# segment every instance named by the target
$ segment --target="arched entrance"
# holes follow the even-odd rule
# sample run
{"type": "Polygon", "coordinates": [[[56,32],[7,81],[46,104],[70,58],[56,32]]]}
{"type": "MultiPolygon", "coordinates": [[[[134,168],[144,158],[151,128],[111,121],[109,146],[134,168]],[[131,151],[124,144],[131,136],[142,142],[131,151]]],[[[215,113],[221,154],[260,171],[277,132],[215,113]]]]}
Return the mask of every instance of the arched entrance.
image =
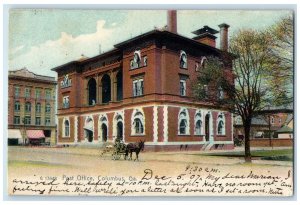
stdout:
{"type": "Polygon", "coordinates": [[[97,104],[96,103],[96,89],[97,85],[96,84],[96,80],[93,78],[91,78],[88,82],[88,104],[91,105],[97,104]]]}
{"type": "Polygon", "coordinates": [[[123,140],[123,122],[119,121],[117,124],[117,138],[121,140],[123,140]]]}
{"type": "Polygon", "coordinates": [[[106,124],[103,123],[101,127],[102,133],[102,141],[105,142],[107,141],[107,128],[106,124]]]}
{"type": "Polygon", "coordinates": [[[206,114],[205,119],[205,140],[208,141],[209,141],[210,133],[210,114],[206,114]]]}
{"type": "Polygon", "coordinates": [[[107,102],[111,101],[111,80],[109,76],[110,75],[105,74],[102,79],[101,81],[102,83],[102,103],[109,103],[107,102]]]}
{"type": "Polygon", "coordinates": [[[94,134],[94,123],[92,118],[91,117],[87,117],[87,119],[86,119],[84,127],[85,137],[88,142],[93,142],[94,134]]]}

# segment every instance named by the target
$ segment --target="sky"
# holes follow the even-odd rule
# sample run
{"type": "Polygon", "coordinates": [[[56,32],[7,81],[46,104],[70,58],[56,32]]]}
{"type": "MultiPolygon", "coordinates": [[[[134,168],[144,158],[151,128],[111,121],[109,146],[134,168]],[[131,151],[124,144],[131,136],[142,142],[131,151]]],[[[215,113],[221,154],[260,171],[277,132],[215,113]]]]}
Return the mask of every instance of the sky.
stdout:
{"type": "MultiPolygon", "coordinates": [[[[73,10],[51,9],[11,9],[9,15],[9,70],[13,70],[20,69],[25,67],[36,74],[53,76],[56,77],[56,72],[51,71],[50,69],[68,62],[79,59],[82,55],[92,57],[99,54],[100,50],[103,52],[110,50],[116,44],[146,32],[152,30],[156,27],[161,28],[167,24],[167,14],[166,10],[73,10]]],[[[214,29],[219,30],[218,24],[225,23],[230,24],[229,33],[229,38],[241,29],[253,29],[262,30],[267,28],[286,16],[293,13],[287,10],[261,10],[257,11],[235,10],[177,10],[177,30],[179,34],[190,38],[194,36],[191,32],[207,25],[214,29]]],[[[216,38],[218,48],[219,38],[216,38]]]]}

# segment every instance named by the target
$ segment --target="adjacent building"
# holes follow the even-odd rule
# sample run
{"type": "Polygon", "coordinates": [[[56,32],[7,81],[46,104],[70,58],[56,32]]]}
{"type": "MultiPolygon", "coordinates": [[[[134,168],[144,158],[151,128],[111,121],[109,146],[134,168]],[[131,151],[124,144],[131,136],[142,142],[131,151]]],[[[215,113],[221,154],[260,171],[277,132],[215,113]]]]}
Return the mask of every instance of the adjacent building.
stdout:
{"type": "Polygon", "coordinates": [[[25,68],[19,70],[9,71],[8,104],[8,142],[10,145],[15,144],[42,144],[40,143],[52,144],[56,144],[56,132],[55,113],[56,109],[55,105],[56,99],[56,81],[54,77],[38,75],[25,68]]]}
{"type": "MultiPolygon", "coordinates": [[[[114,142],[117,137],[126,143],[144,140],[148,150],[179,150],[183,148],[191,150],[218,149],[233,149],[233,119],[232,114],[222,107],[218,107],[204,101],[197,101],[193,98],[192,87],[206,62],[208,56],[216,56],[223,60],[224,66],[224,74],[233,80],[231,55],[227,52],[228,42],[228,24],[220,24],[221,48],[216,48],[216,38],[215,34],[219,32],[207,26],[193,32],[196,36],[192,39],[177,34],[177,26],[176,11],[168,11],[168,27],[161,29],[155,29],[115,45],[114,49],[91,58],[83,56],[79,59],[54,68],[58,75],[58,110],[57,115],[58,121],[57,144],[104,144],[108,142],[114,142]]],[[[226,94],[219,95],[219,90],[208,84],[205,88],[208,92],[215,92],[216,97],[226,97],[226,94]]]]}
{"type": "MultiPolygon", "coordinates": [[[[288,104],[290,105],[286,105],[270,107],[261,111],[252,119],[250,135],[251,145],[254,146],[293,146],[293,104],[288,104]]],[[[240,139],[244,139],[244,133],[242,121],[240,116],[236,116],[234,123],[234,136],[240,139]]]]}

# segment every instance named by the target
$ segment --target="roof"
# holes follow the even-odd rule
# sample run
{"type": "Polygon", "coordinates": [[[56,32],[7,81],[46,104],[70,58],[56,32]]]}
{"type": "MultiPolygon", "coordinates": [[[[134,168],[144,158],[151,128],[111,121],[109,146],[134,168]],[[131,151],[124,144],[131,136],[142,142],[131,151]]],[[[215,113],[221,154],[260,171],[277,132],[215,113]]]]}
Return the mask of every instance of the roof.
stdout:
{"type": "Polygon", "coordinates": [[[217,30],[213,29],[210,27],[206,25],[202,28],[194,31],[192,33],[196,35],[200,35],[206,33],[212,34],[216,34],[219,33],[217,30]]]}
{"type": "Polygon", "coordinates": [[[24,68],[17,70],[13,70],[9,71],[9,78],[15,77],[19,78],[23,78],[37,80],[47,81],[56,82],[55,78],[50,76],[39,75],[34,73],[30,71],[26,68],[24,68]]]}
{"type": "Polygon", "coordinates": [[[63,69],[65,66],[75,64],[81,65],[82,64],[99,58],[104,57],[113,53],[121,51],[121,49],[129,45],[130,44],[134,44],[138,41],[143,41],[150,38],[155,38],[160,37],[163,39],[170,38],[168,39],[176,40],[174,39],[180,40],[184,42],[184,44],[188,44],[197,46],[200,48],[206,49],[212,52],[215,52],[221,54],[229,54],[227,55],[233,58],[237,57],[233,54],[228,52],[223,51],[219,49],[197,41],[193,39],[162,29],[156,29],[152,30],[122,42],[114,45],[115,48],[109,51],[104,53],[82,61],[77,60],[69,62],[60,66],[51,69],[51,70],[56,71],[63,69]]]}
{"type": "Polygon", "coordinates": [[[291,120],[293,120],[293,114],[288,114],[287,118],[285,122],[286,124],[290,123],[291,120]]]}
{"type": "Polygon", "coordinates": [[[293,113],[293,103],[291,103],[287,104],[278,106],[274,106],[268,107],[258,112],[259,113],[277,113],[281,112],[288,113],[293,113]]]}
{"type": "Polygon", "coordinates": [[[56,71],[60,70],[66,66],[71,65],[80,65],[94,60],[105,57],[105,56],[110,55],[119,51],[120,50],[115,48],[113,49],[112,49],[104,53],[97,55],[93,57],[89,58],[83,55],[80,56],[82,57],[77,60],[71,61],[62,65],[56,67],[51,69],[52,71],[56,71]]]}
{"type": "Polygon", "coordinates": [[[277,130],[276,133],[293,133],[293,129],[291,129],[291,128],[287,126],[283,126],[283,127],[277,130]]]}
{"type": "MultiPolygon", "coordinates": [[[[251,125],[268,125],[268,122],[266,120],[263,116],[255,116],[257,117],[253,117],[251,123],[251,125]]],[[[235,121],[235,125],[242,125],[242,121],[241,120],[239,121],[235,121]]],[[[239,117],[241,116],[236,116],[239,117]]]]}

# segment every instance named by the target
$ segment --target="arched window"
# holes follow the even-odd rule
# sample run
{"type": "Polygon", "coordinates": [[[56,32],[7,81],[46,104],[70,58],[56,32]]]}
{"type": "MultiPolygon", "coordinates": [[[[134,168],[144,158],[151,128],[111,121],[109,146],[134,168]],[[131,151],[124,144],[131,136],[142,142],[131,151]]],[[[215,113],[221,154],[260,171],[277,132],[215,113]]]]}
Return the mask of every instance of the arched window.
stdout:
{"type": "Polygon", "coordinates": [[[123,99],[123,79],[122,70],[121,70],[117,73],[116,77],[117,81],[117,101],[119,101],[123,99]]]}
{"type": "Polygon", "coordinates": [[[132,134],[135,135],[144,135],[145,133],[145,128],[144,130],[145,124],[144,116],[142,112],[138,110],[137,109],[134,113],[133,111],[133,115],[132,130],[132,134]]]}
{"type": "Polygon", "coordinates": [[[101,83],[102,81],[102,103],[109,103],[107,102],[111,101],[111,80],[109,75],[105,74],[102,78],[101,83]]]}
{"type": "Polygon", "coordinates": [[[51,108],[50,104],[46,104],[45,111],[46,113],[50,113],[51,112],[51,108]]]}
{"type": "Polygon", "coordinates": [[[25,111],[27,112],[31,112],[31,103],[30,102],[26,102],[25,105],[25,111]]]}
{"type": "Polygon", "coordinates": [[[219,114],[217,120],[217,134],[220,135],[225,135],[225,118],[224,114],[219,114]]]}
{"type": "Polygon", "coordinates": [[[70,128],[69,121],[67,120],[65,120],[64,125],[64,135],[65,137],[69,137],[70,133],[70,128]]]}
{"type": "Polygon", "coordinates": [[[41,105],[42,104],[38,103],[36,105],[36,112],[39,113],[41,112],[41,105]]]}
{"type": "Polygon", "coordinates": [[[179,127],[178,128],[178,134],[181,135],[189,135],[189,118],[188,111],[186,109],[182,109],[179,113],[178,122],[179,127]]]}
{"type": "Polygon", "coordinates": [[[96,98],[97,84],[95,79],[93,78],[91,78],[88,82],[88,105],[95,105],[96,103],[96,98]]]}
{"type": "Polygon", "coordinates": [[[15,110],[16,111],[20,111],[20,102],[18,101],[16,101],[14,106],[15,110]]]}
{"type": "Polygon", "coordinates": [[[185,51],[180,51],[180,68],[187,68],[187,53],[186,55],[185,51]]]}
{"type": "Polygon", "coordinates": [[[195,117],[195,121],[194,119],[195,123],[195,135],[201,135],[203,131],[202,130],[202,116],[200,111],[196,112],[195,117]]]}

